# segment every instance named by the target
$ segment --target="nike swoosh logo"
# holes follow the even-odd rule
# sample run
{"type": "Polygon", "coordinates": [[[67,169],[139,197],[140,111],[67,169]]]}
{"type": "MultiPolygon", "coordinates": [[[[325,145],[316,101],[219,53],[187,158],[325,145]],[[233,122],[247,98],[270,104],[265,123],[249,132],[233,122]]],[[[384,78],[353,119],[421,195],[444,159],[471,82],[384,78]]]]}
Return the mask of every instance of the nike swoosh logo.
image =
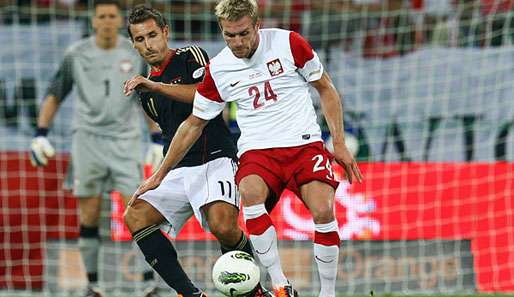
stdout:
{"type": "Polygon", "coordinates": [[[237,85],[240,81],[238,81],[234,83],[230,83],[230,86],[233,87],[237,85]]]}
{"type": "Polygon", "coordinates": [[[255,248],[255,252],[258,254],[262,254],[261,255],[265,254],[270,251],[270,250],[272,246],[273,242],[275,239],[273,239],[270,244],[270,245],[267,250],[266,250],[262,252],[261,252],[256,249],[255,248]]]}
{"type": "Polygon", "coordinates": [[[318,261],[325,263],[329,263],[334,262],[335,258],[335,257],[330,260],[331,259],[326,260],[323,260],[317,256],[315,256],[315,259],[318,261]]]}
{"type": "Polygon", "coordinates": [[[234,292],[238,291],[234,288],[230,288],[229,293],[230,291],[230,296],[234,296],[234,292]]]}

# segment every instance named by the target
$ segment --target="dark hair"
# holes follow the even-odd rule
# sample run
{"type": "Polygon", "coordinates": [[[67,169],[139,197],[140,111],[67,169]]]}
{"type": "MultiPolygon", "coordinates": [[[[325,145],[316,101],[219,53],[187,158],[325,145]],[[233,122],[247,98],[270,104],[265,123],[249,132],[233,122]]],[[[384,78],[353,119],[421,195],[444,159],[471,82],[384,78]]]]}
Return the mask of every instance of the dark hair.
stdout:
{"type": "Polygon", "coordinates": [[[95,8],[99,5],[115,5],[119,8],[117,9],[121,9],[121,5],[119,1],[115,0],[94,0],[93,3],[93,7],[95,8]]]}
{"type": "Polygon", "coordinates": [[[167,26],[167,22],[163,15],[158,11],[150,7],[143,5],[137,5],[131,12],[128,18],[128,24],[127,28],[128,34],[132,41],[132,35],[130,29],[130,25],[142,23],[152,18],[161,29],[167,26]]]}

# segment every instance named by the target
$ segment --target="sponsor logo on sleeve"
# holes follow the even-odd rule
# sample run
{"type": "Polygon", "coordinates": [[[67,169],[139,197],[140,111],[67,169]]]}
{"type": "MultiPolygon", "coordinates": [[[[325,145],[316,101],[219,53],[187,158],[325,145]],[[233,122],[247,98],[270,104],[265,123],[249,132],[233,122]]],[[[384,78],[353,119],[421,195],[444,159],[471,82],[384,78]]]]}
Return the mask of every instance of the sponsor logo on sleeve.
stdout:
{"type": "Polygon", "coordinates": [[[203,76],[205,72],[205,67],[201,67],[199,68],[194,71],[192,75],[193,79],[197,79],[203,76]]]}

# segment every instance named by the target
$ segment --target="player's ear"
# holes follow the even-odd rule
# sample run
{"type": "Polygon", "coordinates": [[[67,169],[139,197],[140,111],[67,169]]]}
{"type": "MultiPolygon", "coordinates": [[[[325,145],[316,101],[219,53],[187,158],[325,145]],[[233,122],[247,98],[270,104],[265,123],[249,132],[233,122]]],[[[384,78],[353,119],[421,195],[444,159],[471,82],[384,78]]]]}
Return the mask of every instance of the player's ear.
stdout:
{"type": "Polygon", "coordinates": [[[168,39],[169,35],[169,26],[167,25],[165,25],[162,30],[163,31],[163,35],[167,41],[169,38],[168,39]]]}
{"type": "Polygon", "coordinates": [[[261,26],[262,23],[260,19],[257,19],[254,27],[256,29],[254,30],[258,30],[262,27],[261,26]]]}
{"type": "Polygon", "coordinates": [[[92,28],[95,30],[97,29],[98,24],[98,20],[95,14],[92,18],[91,23],[92,28]]]}

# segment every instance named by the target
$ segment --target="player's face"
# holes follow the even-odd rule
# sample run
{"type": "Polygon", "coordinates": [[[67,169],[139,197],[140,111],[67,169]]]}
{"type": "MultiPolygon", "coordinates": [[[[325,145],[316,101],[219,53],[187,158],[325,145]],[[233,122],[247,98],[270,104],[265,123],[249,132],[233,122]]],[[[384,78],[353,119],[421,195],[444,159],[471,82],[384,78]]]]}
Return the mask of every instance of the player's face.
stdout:
{"type": "Polygon", "coordinates": [[[223,19],[220,20],[220,25],[223,37],[227,45],[231,50],[234,55],[238,58],[249,58],[253,54],[257,47],[259,42],[258,31],[261,23],[258,21],[254,24],[252,20],[249,16],[246,16],[237,21],[230,21],[223,19]]]}
{"type": "Polygon", "coordinates": [[[168,50],[168,35],[169,30],[167,25],[162,30],[153,19],[149,19],[141,23],[130,25],[130,30],[134,47],[145,60],[151,65],[159,66],[165,58],[168,50]]]}
{"type": "Polygon", "coordinates": [[[96,6],[95,14],[92,21],[92,25],[97,35],[102,38],[114,38],[117,34],[122,25],[122,19],[118,7],[114,4],[101,4],[96,6]]]}

